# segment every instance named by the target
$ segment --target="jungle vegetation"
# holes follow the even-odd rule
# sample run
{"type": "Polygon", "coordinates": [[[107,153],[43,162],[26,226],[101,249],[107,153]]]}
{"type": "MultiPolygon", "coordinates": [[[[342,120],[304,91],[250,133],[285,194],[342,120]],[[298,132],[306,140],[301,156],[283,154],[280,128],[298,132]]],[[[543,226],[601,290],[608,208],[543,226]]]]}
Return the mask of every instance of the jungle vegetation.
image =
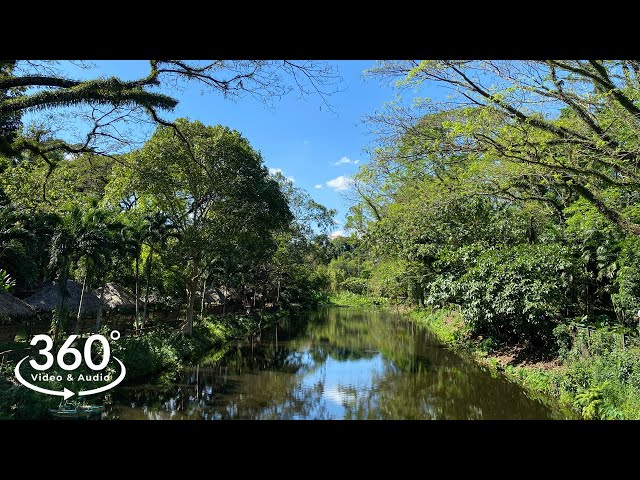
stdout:
{"type": "Polygon", "coordinates": [[[565,388],[590,408],[588,417],[615,417],[624,409],[627,416],[640,414],[636,399],[640,386],[638,329],[640,300],[640,63],[634,61],[464,61],[442,60],[438,61],[382,61],[366,73],[371,79],[390,83],[413,96],[411,104],[392,101],[384,110],[367,119],[380,139],[372,149],[370,162],[362,166],[353,180],[354,203],[349,220],[351,236],[333,242],[339,252],[330,262],[328,270],[332,290],[391,298],[436,312],[440,309],[462,314],[465,335],[493,350],[519,349],[531,358],[557,358],[576,368],[565,388]],[[428,85],[431,99],[413,93],[428,85]]]}

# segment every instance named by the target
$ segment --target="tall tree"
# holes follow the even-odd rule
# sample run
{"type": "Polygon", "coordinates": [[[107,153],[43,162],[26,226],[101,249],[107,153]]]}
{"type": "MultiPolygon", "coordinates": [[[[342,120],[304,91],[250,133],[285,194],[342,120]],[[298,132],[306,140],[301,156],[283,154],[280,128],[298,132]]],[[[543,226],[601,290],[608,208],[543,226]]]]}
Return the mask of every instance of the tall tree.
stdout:
{"type": "MultiPolygon", "coordinates": [[[[84,271],[81,295],[76,320],[75,333],[78,334],[80,328],[84,295],[85,291],[91,286],[93,280],[98,277],[104,277],[110,267],[112,255],[123,246],[119,234],[124,225],[111,218],[110,212],[101,207],[95,202],[79,217],[74,239],[74,256],[84,264],[84,271]]],[[[104,278],[100,278],[100,285],[104,285],[104,278]]]]}
{"type": "Polygon", "coordinates": [[[57,225],[51,240],[50,251],[50,267],[57,281],[60,292],[60,302],[56,308],[54,322],[54,343],[56,342],[61,331],[65,326],[67,318],[67,311],[65,303],[68,296],[67,283],[71,266],[74,258],[76,239],[78,235],[78,230],[81,223],[82,213],[78,207],[74,206],[61,216],[60,223],[57,225]]]}
{"type": "Polygon", "coordinates": [[[167,242],[170,237],[176,237],[175,229],[168,221],[167,215],[157,211],[150,214],[145,217],[145,225],[146,227],[143,238],[145,243],[149,246],[149,252],[145,264],[145,288],[143,309],[142,322],[142,327],[144,327],[148,317],[151,282],[151,277],[153,266],[154,254],[158,248],[166,247],[167,242]]]}
{"type": "Polygon", "coordinates": [[[187,297],[186,332],[191,333],[193,326],[194,304],[201,278],[213,251],[224,253],[242,246],[242,251],[258,256],[263,256],[273,249],[272,233],[284,228],[291,218],[288,206],[277,182],[269,178],[261,157],[238,132],[221,126],[209,127],[199,122],[177,119],[176,124],[182,134],[178,137],[172,127],[160,126],[143,148],[131,154],[128,162],[131,167],[119,167],[115,174],[122,181],[114,183],[117,197],[145,197],[166,217],[181,238],[173,247],[182,260],[187,297]]]}
{"type": "MultiPolygon", "coordinates": [[[[385,79],[399,80],[398,85],[412,88],[424,83],[454,92],[443,101],[421,102],[427,113],[440,112],[449,116],[440,119],[439,127],[448,132],[448,142],[431,142],[433,153],[438,148],[445,157],[463,151],[497,165],[516,165],[528,170],[530,183],[542,180],[548,187],[575,193],[589,202],[606,218],[634,236],[640,235],[640,221],[626,209],[629,197],[637,199],[640,185],[640,63],[636,61],[569,60],[527,61],[388,61],[379,63],[370,73],[385,79]],[[612,188],[619,194],[611,195],[612,188]]],[[[534,190],[534,196],[545,197],[534,190]]],[[[516,178],[523,179],[523,175],[517,173],[516,178]]]]}

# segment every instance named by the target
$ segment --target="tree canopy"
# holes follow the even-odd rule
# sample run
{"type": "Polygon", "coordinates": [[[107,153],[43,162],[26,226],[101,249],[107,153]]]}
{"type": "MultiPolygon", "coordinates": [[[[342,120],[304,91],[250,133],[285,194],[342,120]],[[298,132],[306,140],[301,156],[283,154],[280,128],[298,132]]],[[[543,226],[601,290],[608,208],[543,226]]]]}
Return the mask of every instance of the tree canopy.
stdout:
{"type": "MultiPolygon", "coordinates": [[[[127,126],[160,125],[177,127],[164,116],[173,111],[179,101],[169,90],[175,91],[188,84],[197,84],[205,91],[235,98],[250,96],[267,104],[294,91],[304,95],[317,94],[325,104],[329,95],[335,91],[339,78],[335,69],[324,62],[312,61],[221,60],[198,61],[186,60],[150,60],[148,73],[140,78],[127,80],[116,77],[85,78],[86,74],[71,79],[56,61],[5,60],[0,63],[0,154],[16,161],[25,157],[38,157],[48,164],[50,174],[63,156],[89,153],[110,156],[139,147],[140,138],[127,126]],[[21,117],[28,112],[38,112],[40,120],[28,128],[22,128],[21,117]],[[70,122],[73,118],[72,138],[63,138],[55,133],[65,124],[70,122]]],[[[82,72],[91,70],[90,62],[73,62],[82,72]]]]}
{"type": "Polygon", "coordinates": [[[179,137],[172,127],[160,126],[143,148],[130,154],[125,166],[117,166],[114,175],[118,180],[111,185],[109,195],[118,204],[123,204],[125,199],[134,199],[126,205],[132,209],[150,209],[166,216],[167,221],[176,231],[181,240],[172,247],[183,265],[188,298],[187,311],[188,331],[192,329],[194,301],[204,271],[224,264],[228,258],[235,258],[237,264],[228,266],[231,270],[240,268],[251,269],[254,264],[264,259],[275,246],[271,234],[286,227],[291,219],[288,205],[276,181],[270,178],[260,156],[239,133],[222,126],[208,127],[201,123],[178,119],[175,123],[182,133],[179,137]]]}

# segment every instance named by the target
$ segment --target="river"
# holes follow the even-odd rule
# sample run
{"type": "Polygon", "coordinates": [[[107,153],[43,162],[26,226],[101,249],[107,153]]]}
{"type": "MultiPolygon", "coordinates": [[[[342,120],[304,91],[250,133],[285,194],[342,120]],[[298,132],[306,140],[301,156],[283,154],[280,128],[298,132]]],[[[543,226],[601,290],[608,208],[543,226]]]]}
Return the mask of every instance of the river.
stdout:
{"type": "Polygon", "coordinates": [[[103,418],[112,419],[440,419],[539,419],[564,418],[562,414],[529,397],[519,386],[440,345],[432,333],[391,310],[331,307],[292,317],[262,331],[260,335],[244,342],[232,345],[224,352],[217,352],[178,374],[179,381],[166,385],[121,386],[114,391],[103,418]]]}

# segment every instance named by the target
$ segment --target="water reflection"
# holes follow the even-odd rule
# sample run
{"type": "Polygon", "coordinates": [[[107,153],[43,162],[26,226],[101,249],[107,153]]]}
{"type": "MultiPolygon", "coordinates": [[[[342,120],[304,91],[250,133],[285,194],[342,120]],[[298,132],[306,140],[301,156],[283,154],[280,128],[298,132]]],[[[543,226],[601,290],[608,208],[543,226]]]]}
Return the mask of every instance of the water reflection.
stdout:
{"type": "Polygon", "coordinates": [[[520,388],[500,377],[495,378],[482,368],[441,347],[429,333],[389,311],[340,308],[331,308],[312,313],[303,318],[292,318],[262,333],[259,337],[228,350],[223,357],[206,360],[184,372],[181,383],[166,387],[151,386],[118,388],[113,394],[114,403],[105,414],[107,418],[140,419],[508,419],[539,419],[561,417],[538,402],[528,398],[520,388]]]}

